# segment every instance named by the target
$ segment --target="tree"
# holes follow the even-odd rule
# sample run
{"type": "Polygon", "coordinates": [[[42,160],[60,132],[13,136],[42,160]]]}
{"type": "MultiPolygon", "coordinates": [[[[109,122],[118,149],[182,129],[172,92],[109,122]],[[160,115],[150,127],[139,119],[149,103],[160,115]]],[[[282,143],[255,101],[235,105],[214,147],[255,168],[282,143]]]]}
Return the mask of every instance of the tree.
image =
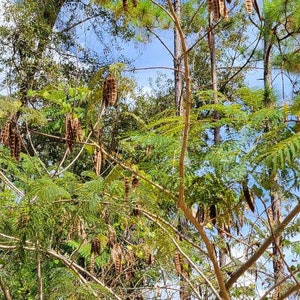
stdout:
{"type": "MultiPolygon", "coordinates": [[[[79,299],[83,298],[102,299],[177,299],[231,299],[274,296],[280,300],[297,293],[299,269],[292,256],[299,256],[299,248],[291,238],[299,233],[299,198],[297,194],[298,156],[299,141],[297,116],[299,112],[298,95],[293,95],[294,105],[267,105],[267,95],[273,101],[272,86],[252,91],[242,78],[261,54],[258,47],[261,36],[267,42],[266,24],[260,27],[260,13],[252,15],[249,23],[244,13],[233,6],[235,13],[227,19],[225,2],[212,1],[213,19],[208,23],[206,5],[191,1],[182,3],[180,15],[172,2],[116,2],[89,4],[65,2],[57,6],[48,1],[41,17],[31,27],[27,16],[40,16],[40,7],[33,0],[10,5],[10,10],[20,25],[11,33],[4,26],[2,44],[8,50],[10,37],[20,33],[14,47],[19,51],[7,51],[2,60],[16,75],[9,96],[1,98],[1,199],[0,248],[4,263],[0,275],[0,285],[4,299],[58,299],[79,299]],[[83,21],[73,19],[78,8],[84,8],[87,15],[91,6],[94,10],[82,20],[98,16],[109,21],[112,33],[119,33],[126,38],[131,36],[126,29],[138,29],[158,35],[162,25],[168,28],[174,23],[182,52],[184,90],[182,94],[184,115],[176,113],[173,85],[159,78],[151,95],[135,93],[133,81],[123,75],[124,61],[104,65],[75,51],[76,38],[63,35],[83,21]],[[283,221],[272,223],[270,198],[276,182],[276,191],[288,201],[279,203],[283,221]],[[244,35],[234,43],[240,31],[234,29],[241,21],[257,30],[258,40],[247,46],[244,35]],[[61,33],[52,32],[61,8],[70,11],[70,17],[61,33]],[[276,248],[285,275],[269,279],[278,271],[271,272],[268,264],[276,260],[270,251],[276,248]],[[65,56],[77,54],[65,64],[51,60],[50,49],[56,46],[65,56]],[[242,64],[236,67],[227,56],[242,64]],[[25,34],[30,29],[42,35],[25,34]],[[209,25],[197,31],[198,24],[209,25]],[[228,54],[217,50],[222,48],[230,50],[228,54]],[[204,74],[200,80],[194,78],[196,74],[204,74]],[[264,295],[257,293],[258,288],[264,289],[264,295]],[[202,63],[192,63],[195,56],[202,63]]],[[[278,38],[270,44],[271,48],[278,46],[274,63],[285,69],[297,54],[296,48],[298,13],[284,9],[272,22],[278,38]],[[287,19],[293,22],[287,27],[287,19]]],[[[270,51],[262,51],[265,74],[270,74],[270,51]]],[[[268,1],[269,6],[280,4],[289,9],[295,2],[268,1]]],[[[267,15],[273,11],[266,7],[263,12],[267,15]]]]}

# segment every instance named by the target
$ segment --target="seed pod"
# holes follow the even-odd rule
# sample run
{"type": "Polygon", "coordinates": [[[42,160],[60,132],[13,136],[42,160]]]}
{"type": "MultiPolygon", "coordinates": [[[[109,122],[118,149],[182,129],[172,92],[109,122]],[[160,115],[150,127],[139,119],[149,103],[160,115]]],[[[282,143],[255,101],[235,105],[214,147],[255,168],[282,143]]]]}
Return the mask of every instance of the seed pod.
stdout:
{"type": "Polygon", "coordinates": [[[176,272],[177,272],[177,276],[178,275],[182,274],[183,268],[183,264],[181,254],[177,251],[176,251],[173,258],[174,263],[176,272]]]}
{"type": "Polygon", "coordinates": [[[220,16],[224,17],[225,5],[224,0],[219,0],[218,2],[219,8],[219,12],[220,16]]]}
{"type": "Polygon", "coordinates": [[[122,0],[123,5],[123,9],[125,13],[128,11],[128,4],[127,0],[122,0]]]}
{"type": "Polygon", "coordinates": [[[96,149],[94,152],[94,166],[97,177],[98,176],[101,174],[102,160],[102,153],[100,149],[96,149]]]}
{"type": "Polygon", "coordinates": [[[94,274],[95,266],[95,253],[92,252],[90,258],[90,265],[89,270],[91,274],[94,274]]]}
{"type": "Polygon", "coordinates": [[[113,247],[116,243],[117,241],[117,237],[115,229],[111,226],[110,225],[108,229],[107,240],[107,244],[109,247],[113,247]]]}
{"type": "Polygon", "coordinates": [[[246,201],[248,205],[248,206],[251,210],[253,213],[255,210],[254,201],[253,196],[252,196],[248,187],[246,184],[246,183],[243,182],[243,194],[246,201]]]}
{"type": "Polygon", "coordinates": [[[65,123],[65,137],[67,146],[70,151],[71,152],[72,152],[74,143],[75,142],[73,134],[72,122],[72,118],[71,114],[66,114],[65,123]]]}
{"type": "Polygon", "coordinates": [[[122,249],[119,243],[116,244],[115,243],[111,251],[111,257],[117,273],[120,273],[122,269],[122,260],[123,256],[122,249]]]}
{"type": "Polygon", "coordinates": [[[137,0],[132,0],[133,7],[137,7],[137,0]]]}
{"type": "Polygon", "coordinates": [[[204,223],[205,219],[205,210],[203,206],[199,204],[197,209],[196,216],[195,215],[196,220],[200,223],[204,223]]]}
{"type": "Polygon", "coordinates": [[[9,145],[9,135],[11,124],[11,122],[6,122],[6,123],[3,130],[2,131],[2,141],[4,145],[8,147],[9,145]]]}
{"type": "Polygon", "coordinates": [[[146,251],[146,264],[149,265],[149,266],[154,264],[154,258],[152,253],[148,248],[146,251]]]}
{"type": "Polygon", "coordinates": [[[209,0],[207,1],[208,9],[209,14],[213,12],[214,4],[214,0],[209,0]]]}
{"type": "Polygon", "coordinates": [[[15,126],[12,122],[9,129],[9,144],[11,157],[15,158],[15,145],[16,139],[15,126]]]}
{"type": "Polygon", "coordinates": [[[134,191],[139,184],[139,179],[134,175],[132,178],[132,188],[134,191]]]}
{"type": "Polygon", "coordinates": [[[20,159],[21,145],[21,137],[19,133],[17,133],[15,137],[15,148],[14,157],[16,160],[17,161],[21,160],[20,159]]]}
{"type": "Polygon", "coordinates": [[[90,243],[91,243],[91,254],[94,253],[95,255],[99,255],[100,254],[101,246],[100,240],[97,238],[93,238],[95,239],[92,239],[90,243]]]}
{"type": "Polygon", "coordinates": [[[253,7],[252,0],[245,0],[245,2],[247,13],[251,14],[252,12],[253,7]]]}
{"type": "Polygon", "coordinates": [[[130,189],[129,178],[127,177],[124,178],[125,188],[125,202],[128,202],[129,198],[129,193],[130,189]]]}
{"type": "Polygon", "coordinates": [[[117,83],[115,77],[111,74],[110,73],[106,79],[105,79],[103,87],[103,101],[106,107],[110,105],[111,106],[115,105],[115,104],[117,100],[117,83]]]}
{"type": "Polygon", "coordinates": [[[216,219],[217,215],[216,204],[215,206],[214,204],[210,206],[209,212],[211,221],[213,224],[214,225],[216,225],[216,219]]]}

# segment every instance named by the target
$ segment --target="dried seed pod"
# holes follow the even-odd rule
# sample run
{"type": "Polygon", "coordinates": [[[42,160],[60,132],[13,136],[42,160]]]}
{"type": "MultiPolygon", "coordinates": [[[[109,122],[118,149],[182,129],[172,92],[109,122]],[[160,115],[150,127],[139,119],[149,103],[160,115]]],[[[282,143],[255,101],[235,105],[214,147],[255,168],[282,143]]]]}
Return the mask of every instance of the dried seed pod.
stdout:
{"type": "Polygon", "coordinates": [[[65,123],[65,137],[67,146],[70,151],[71,152],[72,152],[74,143],[75,142],[75,138],[73,134],[72,123],[72,118],[71,114],[66,114],[65,123]]]}
{"type": "Polygon", "coordinates": [[[214,204],[210,206],[209,213],[211,221],[213,224],[214,225],[216,225],[216,221],[217,213],[216,204],[215,206],[214,204]]]}
{"type": "Polygon", "coordinates": [[[225,7],[225,5],[224,0],[219,0],[218,3],[219,8],[219,12],[220,16],[224,17],[225,7]]]}
{"type": "Polygon", "coordinates": [[[214,19],[216,20],[220,19],[220,11],[219,4],[219,0],[213,0],[212,3],[212,8],[214,19]]]}
{"type": "Polygon", "coordinates": [[[116,243],[117,241],[117,237],[115,229],[111,226],[110,225],[108,229],[107,240],[107,244],[109,247],[113,247],[116,243]]]}
{"type": "Polygon", "coordinates": [[[132,184],[131,182],[132,186],[132,188],[134,191],[139,184],[139,179],[134,175],[132,178],[132,184]]]}
{"type": "Polygon", "coordinates": [[[79,218],[77,226],[79,227],[77,229],[78,237],[82,239],[85,244],[87,236],[84,225],[84,220],[81,218],[79,218]]]}
{"type": "Polygon", "coordinates": [[[115,269],[117,273],[120,273],[122,269],[122,262],[123,254],[121,246],[118,242],[116,245],[115,243],[111,251],[111,256],[115,269]]]}
{"type": "Polygon", "coordinates": [[[135,261],[136,261],[134,252],[132,250],[128,250],[126,253],[126,262],[128,267],[132,267],[135,263],[135,261]]]}
{"type": "Polygon", "coordinates": [[[15,128],[15,124],[11,123],[9,130],[9,144],[11,157],[15,158],[15,147],[16,137],[15,128]]]}
{"type": "Polygon", "coordinates": [[[146,251],[146,264],[149,265],[149,266],[154,264],[154,257],[152,253],[148,248],[146,251]]]}
{"type": "Polygon", "coordinates": [[[137,7],[137,0],[132,0],[133,7],[137,7]]]}
{"type": "Polygon", "coordinates": [[[21,137],[19,133],[17,133],[15,137],[15,148],[14,157],[16,160],[17,161],[21,160],[20,159],[21,147],[21,137]]]}
{"type": "Polygon", "coordinates": [[[200,223],[204,223],[205,219],[205,210],[203,206],[199,204],[197,209],[196,216],[195,215],[196,220],[200,223]]]}
{"type": "Polygon", "coordinates": [[[129,178],[127,177],[124,178],[125,188],[125,201],[128,202],[129,198],[130,186],[129,182],[129,178]]]}
{"type": "Polygon", "coordinates": [[[94,166],[97,177],[98,176],[101,174],[102,160],[102,153],[100,149],[96,149],[94,152],[94,166]]]}
{"type": "Polygon", "coordinates": [[[178,275],[182,274],[183,268],[183,263],[181,254],[177,251],[176,251],[173,258],[174,263],[176,272],[177,272],[177,276],[178,275]]]}
{"type": "Polygon", "coordinates": [[[214,8],[213,10],[214,6],[214,0],[209,0],[207,1],[208,9],[209,14],[213,12],[214,8]]]}
{"type": "Polygon", "coordinates": [[[252,196],[248,187],[246,184],[246,183],[243,182],[242,187],[243,185],[243,194],[246,201],[248,205],[248,206],[251,210],[253,213],[255,210],[254,201],[253,196],[252,196]]]}
{"type": "Polygon", "coordinates": [[[251,14],[252,13],[253,5],[252,0],[245,0],[245,2],[247,13],[251,14]]]}
{"type": "Polygon", "coordinates": [[[100,254],[101,246],[100,240],[97,238],[95,238],[90,241],[91,245],[91,254],[94,253],[95,255],[99,255],[100,254]]]}
{"type": "Polygon", "coordinates": [[[9,135],[11,124],[11,122],[6,122],[6,123],[2,132],[2,141],[5,146],[9,147],[9,135]]]}
{"type": "Polygon", "coordinates": [[[146,156],[149,156],[150,155],[152,150],[152,146],[148,145],[146,147],[146,156]]]}
{"type": "Polygon", "coordinates": [[[95,253],[91,252],[90,261],[90,263],[89,270],[91,274],[94,274],[95,266],[95,253]]]}
{"type": "Polygon", "coordinates": [[[128,10],[128,4],[127,0],[122,0],[123,8],[124,12],[126,13],[128,10]]]}
{"type": "Polygon", "coordinates": [[[106,79],[105,79],[103,87],[103,101],[106,107],[110,105],[111,106],[115,105],[115,104],[117,100],[117,83],[115,77],[111,74],[110,73],[106,79]]]}

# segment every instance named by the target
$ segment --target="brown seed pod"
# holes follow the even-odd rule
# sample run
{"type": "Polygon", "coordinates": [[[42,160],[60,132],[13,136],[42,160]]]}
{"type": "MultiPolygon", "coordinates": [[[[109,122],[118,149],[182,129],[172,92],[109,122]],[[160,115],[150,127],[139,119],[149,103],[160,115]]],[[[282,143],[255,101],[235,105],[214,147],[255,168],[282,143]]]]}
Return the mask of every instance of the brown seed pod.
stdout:
{"type": "Polygon", "coordinates": [[[178,275],[182,274],[183,268],[183,263],[181,254],[177,251],[176,251],[173,258],[174,263],[176,272],[177,272],[177,276],[178,275]]]}
{"type": "Polygon", "coordinates": [[[148,248],[146,251],[146,264],[149,265],[149,266],[154,264],[154,257],[152,253],[148,248]]]}
{"type": "Polygon", "coordinates": [[[211,221],[214,224],[212,225],[216,225],[217,212],[216,205],[215,206],[214,204],[210,206],[209,213],[211,221]]]}
{"type": "Polygon", "coordinates": [[[126,13],[128,10],[128,4],[127,0],[122,0],[123,8],[124,12],[126,13]]]}
{"type": "Polygon", "coordinates": [[[15,158],[15,153],[16,135],[15,124],[11,123],[9,130],[9,144],[11,157],[15,158]]]}
{"type": "Polygon", "coordinates": [[[132,189],[135,190],[139,184],[139,179],[134,175],[132,178],[132,184],[131,182],[132,186],[132,189]]]}
{"type": "Polygon", "coordinates": [[[9,147],[9,135],[11,124],[11,122],[6,122],[6,123],[3,130],[2,131],[2,141],[5,146],[9,147]]]}
{"type": "Polygon", "coordinates": [[[132,0],[133,7],[137,7],[137,0],[132,0]]]}
{"type": "Polygon", "coordinates": [[[130,186],[129,182],[129,178],[127,177],[124,178],[125,188],[125,201],[128,202],[129,198],[130,186]]]}
{"type": "Polygon", "coordinates": [[[243,185],[243,194],[246,201],[250,210],[251,209],[252,213],[253,212],[255,211],[254,200],[253,196],[252,196],[248,187],[246,184],[246,183],[243,182],[242,187],[243,185]]]}
{"type": "Polygon", "coordinates": [[[95,253],[91,253],[90,258],[90,263],[89,270],[91,274],[94,274],[95,266],[95,253]]]}
{"type": "Polygon", "coordinates": [[[207,1],[208,9],[209,14],[213,12],[214,4],[214,0],[209,0],[207,1]]]}
{"type": "Polygon", "coordinates": [[[111,74],[110,73],[106,79],[105,79],[103,87],[103,101],[106,107],[110,105],[111,106],[115,105],[115,104],[117,100],[117,83],[115,77],[111,74]]]}
{"type": "Polygon", "coordinates": [[[111,251],[111,256],[115,269],[117,273],[121,273],[122,269],[122,264],[123,252],[120,244],[118,242],[116,245],[115,243],[111,251]]]}
{"type": "Polygon", "coordinates": [[[219,4],[219,0],[213,0],[212,10],[213,12],[214,19],[216,20],[220,19],[220,11],[219,4]]]}
{"type": "Polygon", "coordinates": [[[110,225],[108,229],[107,240],[107,244],[109,247],[113,247],[114,245],[115,243],[116,245],[117,239],[117,235],[115,229],[111,226],[110,225]]]}
{"type": "Polygon", "coordinates": [[[72,118],[71,114],[66,114],[65,123],[65,137],[67,146],[70,151],[71,152],[72,152],[74,143],[75,142],[74,139],[72,125],[72,118]]]}
{"type": "Polygon", "coordinates": [[[203,206],[199,204],[197,209],[196,216],[195,215],[196,220],[200,223],[204,223],[205,219],[205,210],[203,206]]]}
{"type": "Polygon", "coordinates": [[[21,160],[20,159],[21,147],[21,137],[19,133],[17,133],[15,137],[15,148],[14,157],[16,160],[17,161],[21,160]]]}
{"type": "Polygon", "coordinates": [[[101,174],[102,160],[102,153],[100,149],[96,149],[94,152],[94,166],[97,177],[98,176],[101,174]]]}
{"type": "Polygon", "coordinates": [[[91,254],[94,253],[95,255],[99,255],[100,254],[101,246],[100,240],[97,238],[95,238],[90,241],[91,245],[91,254]]]}
{"type": "Polygon", "coordinates": [[[224,17],[225,7],[225,5],[224,0],[219,0],[218,2],[219,8],[219,12],[220,16],[224,17]]]}
{"type": "Polygon", "coordinates": [[[247,13],[251,14],[252,13],[253,5],[252,0],[245,0],[245,4],[247,12],[247,13]]]}

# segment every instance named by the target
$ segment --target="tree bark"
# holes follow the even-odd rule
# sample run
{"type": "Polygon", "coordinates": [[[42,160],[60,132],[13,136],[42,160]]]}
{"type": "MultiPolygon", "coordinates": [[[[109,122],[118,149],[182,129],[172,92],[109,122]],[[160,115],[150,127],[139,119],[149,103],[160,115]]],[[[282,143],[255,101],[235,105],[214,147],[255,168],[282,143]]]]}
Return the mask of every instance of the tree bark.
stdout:
{"type": "MultiPolygon", "coordinates": [[[[272,36],[272,25],[270,21],[266,19],[264,29],[264,95],[264,107],[271,107],[275,104],[272,98],[272,49],[273,45],[272,36]]],[[[282,218],[281,207],[281,201],[278,188],[278,174],[272,175],[272,170],[270,170],[269,174],[271,186],[270,190],[271,208],[272,213],[270,215],[272,226],[278,226],[281,222],[282,218]]],[[[284,269],[284,263],[281,256],[283,246],[282,243],[282,236],[280,235],[273,239],[275,240],[272,242],[273,262],[274,282],[275,286],[282,278],[284,269]]],[[[273,300],[279,299],[280,295],[280,287],[278,286],[275,290],[273,296],[273,300]]],[[[265,130],[266,132],[270,130],[270,125],[267,121],[265,130]]]]}

